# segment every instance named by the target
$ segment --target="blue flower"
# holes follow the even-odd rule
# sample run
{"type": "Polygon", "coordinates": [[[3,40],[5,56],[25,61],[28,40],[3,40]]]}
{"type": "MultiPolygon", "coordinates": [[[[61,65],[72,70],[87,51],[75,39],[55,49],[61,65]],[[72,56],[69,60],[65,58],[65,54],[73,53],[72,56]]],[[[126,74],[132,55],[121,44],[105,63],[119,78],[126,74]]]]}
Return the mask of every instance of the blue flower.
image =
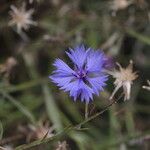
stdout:
{"type": "Polygon", "coordinates": [[[81,46],[78,46],[73,49],[70,48],[68,52],[65,52],[73,63],[74,66],[72,70],[65,62],[60,59],[56,59],[53,65],[57,68],[56,69],[53,73],[49,78],[55,83],[63,90],[67,92],[70,92],[70,96],[74,98],[75,102],[79,97],[82,101],[89,103],[90,100],[93,100],[93,94],[99,95],[99,91],[103,91],[103,87],[107,84],[105,83],[107,80],[107,76],[108,75],[104,74],[104,71],[108,65],[107,66],[108,60],[108,59],[104,54],[103,52],[98,50],[96,51],[91,48],[86,49],[83,45],[79,45],[81,46]]]}

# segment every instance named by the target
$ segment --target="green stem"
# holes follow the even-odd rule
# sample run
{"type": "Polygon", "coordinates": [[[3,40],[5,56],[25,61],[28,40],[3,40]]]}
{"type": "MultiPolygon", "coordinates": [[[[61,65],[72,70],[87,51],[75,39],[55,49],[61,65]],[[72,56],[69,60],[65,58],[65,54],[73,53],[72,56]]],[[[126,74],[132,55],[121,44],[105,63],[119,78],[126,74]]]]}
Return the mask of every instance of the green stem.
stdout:
{"type": "Polygon", "coordinates": [[[37,86],[41,84],[46,83],[48,80],[48,78],[41,78],[37,79],[29,81],[16,85],[4,86],[0,87],[0,90],[2,90],[8,93],[12,92],[16,92],[28,89],[32,87],[37,86]]]}
{"type": "Polygon", "coordinates": [[[88,103],[86,101],[85,106],[85,120],[88,119],[88,103]]]}

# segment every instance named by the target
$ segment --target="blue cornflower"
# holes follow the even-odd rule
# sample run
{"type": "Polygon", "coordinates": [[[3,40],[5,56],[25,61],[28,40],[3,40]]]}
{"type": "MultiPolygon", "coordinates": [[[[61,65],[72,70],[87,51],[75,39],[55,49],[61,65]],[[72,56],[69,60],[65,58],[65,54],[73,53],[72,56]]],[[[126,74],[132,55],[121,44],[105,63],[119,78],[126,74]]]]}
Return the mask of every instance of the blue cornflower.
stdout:
{"type": "Polygon", "coordinates": [[[107,57],[105,56],[103,52],[98,50],[96,51],[91,48],[86,49],[83,45],[79,45],[81,46],[78,46],[73,49],[70,48],[66,53],[72,62],[73,62],[74,68],[72,69],[63,61],[60,59],[56,59],[53,65],[54,67],[55,65],[56,69],[53,73],[49,78],[55,83],[63,90],[67,92],[70,92],[70,96],[74,98],[75,102],[78,97],[82,100],[80,101],[86,101],[86,103],[90,103],[88,102],[93,99],[93,94],[99,95],[99,92],[103,90],[103,88],[106,84],[107,79],[107,75],[103,73],[105,72],[104,71],[108,65],[106,64],[109,62],[107,57]]]}

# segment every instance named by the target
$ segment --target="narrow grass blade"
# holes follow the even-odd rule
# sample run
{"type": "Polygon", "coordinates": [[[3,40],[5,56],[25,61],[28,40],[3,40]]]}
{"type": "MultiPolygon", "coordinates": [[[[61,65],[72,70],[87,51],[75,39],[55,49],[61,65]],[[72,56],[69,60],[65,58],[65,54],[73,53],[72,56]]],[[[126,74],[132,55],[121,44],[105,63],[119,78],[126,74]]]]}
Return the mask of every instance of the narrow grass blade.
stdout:
{"type": "Polygon", "coordinates": [[[150,38],[147,36],[141,34],[131,29],[129,29],[125,31],[130,35],[134,37],[138,40],[148,45],[150,45],[150,38]]]}
{"type": "Polygon", "coordinates": [[[3,91],[1,91],[1,92],[5,98],[7,98],[13,105],[17,107],[19,111],[23,113],[31,122],[31,123],[35,124],[35,119],[31,112],[19,102],[14,98],[5,92],[3,91]]]}
{"type": "Polygon", "coordinates": [[[47,111],[47,113],[54,126],[56,129],[56,131],[61,131],[63,128],[60,117],[59,110],[57,106],[50,90],[51,89],[49,89],[47,84],[43,84],[42,88],[43,90],[44,98],[47,111]]]}
{"type": "Polygon", "coordinates": [[[3,135],[3,126],[0,120],[0,141],[2,139],[3,135]]]}

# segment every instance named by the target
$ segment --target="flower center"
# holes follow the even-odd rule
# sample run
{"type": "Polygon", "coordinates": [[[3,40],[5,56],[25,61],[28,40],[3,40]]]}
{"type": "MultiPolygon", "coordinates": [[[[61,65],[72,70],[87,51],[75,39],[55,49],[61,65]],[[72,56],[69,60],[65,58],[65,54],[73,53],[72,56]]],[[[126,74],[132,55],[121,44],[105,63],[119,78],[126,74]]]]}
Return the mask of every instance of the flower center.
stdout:
{"type": "Polygon", "coordinates": [[[87,73],[86,71],[81,69],[82,70],[78,70],[76,73],[76,77],[80,79],[84,79],[86,77],[87,73]]]}

